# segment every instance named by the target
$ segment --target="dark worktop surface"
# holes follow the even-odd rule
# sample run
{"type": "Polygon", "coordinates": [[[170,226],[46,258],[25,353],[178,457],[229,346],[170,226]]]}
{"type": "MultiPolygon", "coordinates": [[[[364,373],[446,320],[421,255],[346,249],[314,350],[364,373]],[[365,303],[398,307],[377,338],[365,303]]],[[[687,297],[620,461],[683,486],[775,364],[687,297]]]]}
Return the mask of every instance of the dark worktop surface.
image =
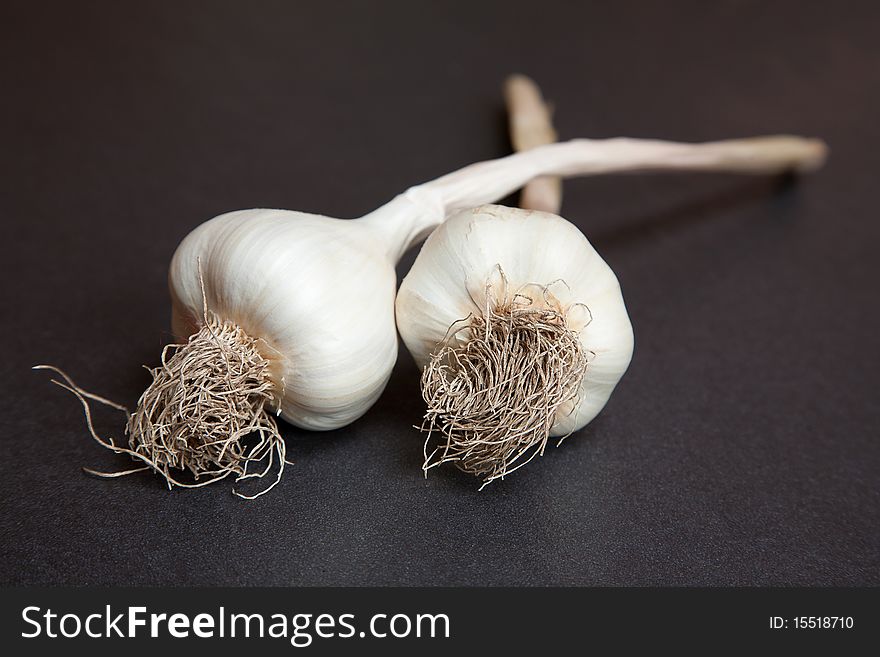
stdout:
{"type": "MultiPolygon", "coordinates": [[[[0,144],[2,343],[7,350],[0,364],[0,584],[530,585],[880,585],[880,303],[880,182],[880,16],[874,3],[733,2],[543,3],[128,2],[6,3],[0,13],[0,144]],[[229,209],[277,206],[351,218],[375,207],[412,184],[509,151],[500,87],[505,74],[530,73],[554,103],[560,137],[654,137],[693,141],[784,132],[825,138],[833,151],[826,169],[803,179],[714,175],[641,175],[568,181],[562,214],[580,227],[619,275],[637,338],[633,363],[600,418],[514,476],[478,492],[477,481],[448,468],[422,477],[418,372],[404,349],[382,400],[355,425],[323,435],[283,427],[293,465],[272,493],[248,504],[233,496],[228,485],[170,492],[149,473],[109,481],[86,476],[79,467],[118,468],[130,464],[89,439],[77,400],[28,367],[43,361],[61,366],[89,389],[132,406],[170,335],[166,269],[178,241],[202,221],[229,209]]],[[[102,410],[95,415],[100,431],[120,435],[122,415],[102,410]]]]}

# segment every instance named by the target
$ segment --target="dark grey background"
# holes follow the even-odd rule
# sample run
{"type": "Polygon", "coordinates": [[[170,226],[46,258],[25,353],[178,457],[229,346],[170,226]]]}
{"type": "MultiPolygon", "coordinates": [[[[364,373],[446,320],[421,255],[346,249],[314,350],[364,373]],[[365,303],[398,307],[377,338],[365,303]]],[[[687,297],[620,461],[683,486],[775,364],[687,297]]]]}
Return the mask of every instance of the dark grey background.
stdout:
{"type": "MultiPolygon", "coordinates": [[[[880,136],[880,16],[870,3],[741,2],[597,3],[477,3],[189,2],[3,3],[0,186],[2,193],[2,389],[0,393],[0,582],[8,584],[602,584],[847,585],[880,583],[878,280],[880,136]],[[80,465],[111,469],[128,464],[90,441],[76,400],[27,368],[42,361],[65,367],[82,386],[133,405],[170,335],[166,267],[177,243],[200,222],[224,211],[261,205],[357,217],[414,183],[508,151],[500,81],[514,70],[534,75],[555,104],[561,137],[637,136],[700,140],[783,132],[822,136],[832,147],[827,168],[801,181],[712,175],[633,176],[569,181],[563,214],[582,228],[620,277],[636,333],[635,360],[599,419],[514,477],[477,492],[477,481],[448,469],[422,479],[418,372],[404,351],[383,398],[362,420],[329,435],[284,428],[294,465],[273,493],[251,504],[232,497],[228,485],[170,493],[150,474],[109,481],[86,477],[80,465]]],[[[122,416],[102,410],[97,426],[119,436],[122,416]]]]}

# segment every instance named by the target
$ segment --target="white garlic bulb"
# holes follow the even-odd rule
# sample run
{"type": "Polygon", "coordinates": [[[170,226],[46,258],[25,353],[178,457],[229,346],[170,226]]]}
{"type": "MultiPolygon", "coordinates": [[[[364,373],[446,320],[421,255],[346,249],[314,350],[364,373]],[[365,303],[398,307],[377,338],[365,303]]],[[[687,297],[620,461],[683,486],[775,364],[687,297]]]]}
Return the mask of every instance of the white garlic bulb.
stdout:
{"type": "Polygon", "coordinates": [[[275,404],[283,418],[304,429],[326,430],[344,426],[363,414],[376,400],[387,382],[398,351],[392,311],[396,284],[394,261],[389,258],[379,236],[361,221],[346,221],[282,210],[247,210],[221,215],[201,225],[186,237],[173,256],[169,277],[173,305],[172,324],[174,333],[184,339],[197,331],[203,322],[202,280],[208,309],[242,328],[247,335],[260,338],[277,393],[275,404]]]}
{"type": "Polygon", "coordinates": [[[552,309],[567,318],[567,326],[577,334],[588,356],[588,370],[581,383],[577,402],[571,401],[556,414],[549,436],[564,436],[588,424],[605,405],[630,362],[633,350],[633,333],[616,275],[576,226],[561,217],[544,212],[493,205],[488,205],[455,214],[430,235],[401,285],[396,300],[397,326],[407,348],[422,368],[454,324],[470,316],[483,314],[487,303],[506,286],[508,299],[518,294],[529,307],[552,309]]]}
{"type": "MultiPolygon", "coordinates": [[[[455,214],[430,235],[401,285],[396,301],[397,327],[409,351],[425,372],[432,361],[441,378],[423,382],[431,425],[450,441],[438,449],[464,469],[492,480],[509,472],[528,456],[527,450],[542,451],[548,437],[567,435],[589,423],[605,405],[630,362],[633,349],[633,333],[616,276],[575,225],[550,213],[489,205],[455,214]],[[580,342],[583,357],[574,349],[571,360],[542,360],[541,353],[549,353],[564,335],[547,335],[544,343],[527,342],[533,329],[524,323],[510,331],[502,325],[529,310],[528,323],[557,323],[580,342]],[[469,351],[469,342],[486,340],[491,329],[484,320],[492,312],[505,332],[477,354],[469,351]],[[550,382],[553,368],[577,368],[567,389],[550,382]],[[485,461],[506,440],[509,444],[494,466],[485,461]],[[522,379],[535,378],[534,385],[523,385],[522,379]]],[[[433,460],[426,454],[426,468],[445,459],[433,460]]]]}
{"type": "MultiPolygon", "coordinates": [[[[484,485],[510,473],[542,454],[550,437],[563,437],[589,423],[603,408],[630,361],[633,343],[632,330],[615,276],[576,227],[555,214],[491,206],[467,210],[467,206],[447,202],[447,210],[462,209],[430,236],[401,286],[396,303],[398,329],[417,363],[422,367],[422,395],[428,407],[421,428],[426,433],[424,471],[448,461],[484,479],[484,485]],[[433,436],[439,436],[439,442],[430,450],[433,436]]],[[[540,145],[511,157],[540,163],[529,177],[578,175],[641,170],[679,170],[766,173],[789,170],[807,172],[820,167],[828,150],[821,141],[779,136],[687,145],[654,140],[617,139],[540,145]],[[549,166],[543,155],[553,152],[555,162],[549,166]]],[[[514,144],[526,147],[554,139],[548,111],[535,84],[526,78],[514,76],[506,86],[514,144]]],[[[524,202],[540,209],[557,209],[560,201],[560,181],[546,178],[524,193],[524,202]]],[[[437,187],[461,174],[453,174],[432,184],[437,187]]]]}

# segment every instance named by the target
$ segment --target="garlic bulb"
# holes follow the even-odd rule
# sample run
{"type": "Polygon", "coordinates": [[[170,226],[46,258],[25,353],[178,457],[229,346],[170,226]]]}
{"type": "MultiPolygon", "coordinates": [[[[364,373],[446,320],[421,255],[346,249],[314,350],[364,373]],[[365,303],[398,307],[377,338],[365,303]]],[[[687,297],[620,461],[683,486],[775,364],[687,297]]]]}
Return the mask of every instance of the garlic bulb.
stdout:
{"type": "Polygon", "coordinates": [[[549,437],[565,436],[589,423],[603,408],[631,360],[634,336],[615,274],[576,227],[559,216],[542,212],[488,205],[453,215],[429,237],[399,289],[396,305],[398,328],[407,348],[424,371],[423,384],[428,409],[427,425],[444,435],[434,457],[426,453],[426,468],[453,459],[463,468],[488,480],[503,476],[542,451],[549,437]]]}
{"type": "MultiPolygon", "coordinates": [[[[489,205],[459,212],[444,223],[428,238],[398,292],[396,307],[398,329],[410,353],[423,370],[421,386],[427,409],[421,429],[426,433],[424,471],[447,461],[484,479],[484,485],[510,473],[542,454],[550,437],[564,437],[587,424],[601,411],[630,362],[634,337],[615,275],[576,227],[555,214],[489,205]],[[440,440],[430,449],[435,434],[440,440]]],[[[819,166],[825,153],[823,144],[781,137],[725,142],[690,147],[662,142],[612,140],[599,145],[598,166],[604,171],[671,168],[714,169],[747,172],[773,169],[784,163],[803,172],[819,166]]],[[[536,143],[553,137],[538,91],[525,79],[512,79],[507,92],[514,114],[535,120],[545,128],[533,136],[536,143]]],[[[561,189],[552,179],[525,196],[526,203],[558,208],[561,189]]],[[[567,145],[555,144],[520,153],[519,157],[567,145]]],[[[548,172],[567,174],[565,166],[548,172]]],[[[524,126],[513,124],[514,137],[524,126]]]]}
{"type": "Polygon", "coordinates": [[[344,426],[363,414],[378,398],[387,381],[396,358],[397,342],[392,312],[396,283],[394,263],[385,253],[386,246],[365,222],[338,220],[282,210],[248,210],[224,214],[198,227],[183,240],[172,260],[169,277],[172,300],[172,330],[183,339],[203,326],[202,280],[206,305],[214,314],[239,326],[247,335],[260,338],[262,356],[272,365],[268,373],[276,392],[274,405],[283,418],[304,429],[326,430],[344,426]]]}

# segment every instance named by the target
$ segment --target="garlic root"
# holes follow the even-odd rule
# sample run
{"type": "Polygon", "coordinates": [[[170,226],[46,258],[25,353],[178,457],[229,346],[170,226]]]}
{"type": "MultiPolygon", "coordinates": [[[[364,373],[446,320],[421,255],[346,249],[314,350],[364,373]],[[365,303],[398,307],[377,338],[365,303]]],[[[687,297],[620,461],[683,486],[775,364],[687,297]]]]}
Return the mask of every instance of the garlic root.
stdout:
{"type": "MultiPolygon", "coordinates": [[[[508,111],[510,137],[515,151],[524,151],[540,146],[553,143],[557,140],[557,134],[552,124],[552,109],[544,100],[539,88],[534,81],[523,75],[512,75],[504,83],[504,94],[508,111]]],[[[543,211],[558,214],[562,199],[562,182],[559,176],[541,176],[527,183],[520,193],[519,205],[523,208],[543,211]]]]}
{"type": "Polygon", "coordinates": [[[510,293],[503,270],[499,264],[500,285],[487,284],[485,306],[482,313],[474,314],[450,328],[450,333],[431,354],[421,379],[422,394],[427,407],[420,430],[427,434],[424,447],[424,472],[449,461],[460,469],[483,479],[484,486],[513,472],[544,452],[558,410],[576,405],[591,355],[580,342],[579,332],[569,327],[566,309],[560,307],[546,286],[529,285],[510,293]],[[440,436],[440,443],[428,453],[436,433],[440,436]]]}
{"type": "Polygon", "coordinates": [[[222,322],[212,313],[207,313],[205,324],[183,345],[168,345],[163,351],[161,366],[150,370],[153,380],[143,393],[126,426],[130,448],[165,478],[169,486],[191,487],[209,484],[234,474],[237,481],[253,478],[263,478],[276,466],[277,473],[273,482],[255,495],[235,494],[246,499],[252,499],[270,490],[279,482],[284,470],[286,449],[275,419],[270,411],[277,391],[270,375],[271,364],[260,351],[260,341],[249,336],[238,326],[228,320],[222,322]],[[170,474],[171,469],[188,470],[199,483],[187,484],[176,479],[170,474]],[[251,435],[259,436],[256,444],[248,447],[242,439],[251,435]],[[264,463],[261,470],[249,473],[249,466],[264,463]]]}
{"type": "Polygon", "coordinates": [[[241,328],[206,311],[204,325],[183,344],[167,345],[162,353],[161,366],[150,370],[153,380],[140,397],[135,411],[129,414],[125,407],[83,390],[65,372],[50,366],[39,366],[34,369],[50,369],[61,375],[66,382],[52,381],[77,396],[83,406],[89,432],[98,443],[116,453],[124,453],[144,463],[144,467],[109,473],[83,468],[91,474],[111,478],[151,469],[162,476],[169,487],[198,488],[234,475],[236,482],[265,476],[277,468],[273,482],[255,494],[249,496],[233,489],[234,494],[245,499],[254,499],[272,489],[280,480],[287,462],[285,445],[270,409],[277,392],[269,374],[270,363],[260,352],[259,341],[247,336],[241,328]],[[125,433],[128,437],[128,448],[117,446],[111,438],[102,438],[95,431],[87,398],[123,411],[128,417],[125,433]],[[180,481],[173,470],[188,471],[193,477],[193,482],[180,481]],[[252,434],[259,438],[255,444],[246,446],[244,439],[252,434]]]}

